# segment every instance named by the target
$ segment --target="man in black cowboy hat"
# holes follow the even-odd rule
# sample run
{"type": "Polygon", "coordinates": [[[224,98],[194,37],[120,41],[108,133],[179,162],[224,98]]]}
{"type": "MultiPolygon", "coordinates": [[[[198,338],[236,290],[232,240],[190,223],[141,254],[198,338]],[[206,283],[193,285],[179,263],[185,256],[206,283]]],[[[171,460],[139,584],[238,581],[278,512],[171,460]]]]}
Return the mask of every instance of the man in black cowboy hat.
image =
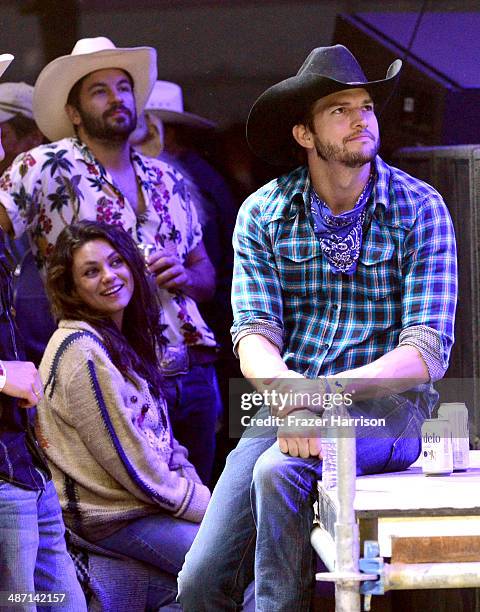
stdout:
{"type": "Polygon", "coordinates": [[[271,400],[257,415],[230,457],[215,490],[200,530],[179,576],[179,600],[188,611],[236,610],[245,586],[255,577],[257,610],[309,611],[314,581],[314,554],[309,542],[316,482],[322,475],[321,428],[310,427],[312,415],[329,421],[328,410],[335,392],[356,424],[358,474],[406,469],[419,455],[421,423],[429,416],[437,398],[430,383],[444,376],[452,344],[457,282],[455,240],[451,221],[442,198],[432,187],[384,163],[378,155],[379,137],[376,109],[386,102],[402,64],[394,61],[383,80],[368,81],[354,57],[344,46],[315,48],[295,76],[271,87],[254,104],[247,123],[247,136],[252,150],[269,162],[286,164],[303,155],[304,165],[264,186],[246,200],[240,211],[234,236],[233,339],[244,375],[271,400]],[[312,391],[297,406],[294,401],[274,405],[272,391],[290,400],[298,387],[312,391]],[[269,408],[284,416],[269,426],[269,408]]]}

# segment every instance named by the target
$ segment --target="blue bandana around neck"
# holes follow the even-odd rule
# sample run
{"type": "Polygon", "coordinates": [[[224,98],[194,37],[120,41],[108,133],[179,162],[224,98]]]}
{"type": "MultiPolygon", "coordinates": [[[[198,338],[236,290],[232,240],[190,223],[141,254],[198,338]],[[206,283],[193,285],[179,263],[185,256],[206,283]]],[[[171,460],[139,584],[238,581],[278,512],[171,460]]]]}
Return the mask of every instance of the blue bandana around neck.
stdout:
{"type": "Polygon", "coordinates": [[[366,205],[373,190],[375,175],[371,174],[353,209],[334,216],[325,202],[321,200],[312,186],[310,193],[310,201],[314,224],[314,232],[319,240],[322,251],[329,263],[331,271],[336,274],[341,273],[351,275],[355,273],[362,245],[363,234],[362,229],[366,214],[366,205]]]}

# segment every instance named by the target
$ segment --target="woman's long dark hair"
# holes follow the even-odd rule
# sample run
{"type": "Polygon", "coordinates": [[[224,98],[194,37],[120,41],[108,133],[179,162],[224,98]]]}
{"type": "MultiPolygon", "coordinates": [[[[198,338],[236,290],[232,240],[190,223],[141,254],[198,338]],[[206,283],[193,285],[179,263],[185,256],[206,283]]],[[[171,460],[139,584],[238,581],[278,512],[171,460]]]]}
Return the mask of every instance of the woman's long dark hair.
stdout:
{"type": "Polygon", "coordinates": [[[147,280],[144,259],[130,235],[119,226],[88,220],[84,220],[64,228],[60,234],[48,263],[47,276],[47,289],[52,305],[53,313],[57,319],[84,320],[101,334],[112,361],[122,374],[127,377],[134,372],[146,379],[152,392],[158,397],[160,391],[162,378],[159,370],[156,348],[162,346],[160,337],[159,304],[154,291],[147,280]],[[94,240],[105,240],[125,260],[133,276],[134,288],[132,297],[124,312],[121,332],[109,316],[90,307],[75,292],[72,270],[74,252],[85,244],[94,240]]]}

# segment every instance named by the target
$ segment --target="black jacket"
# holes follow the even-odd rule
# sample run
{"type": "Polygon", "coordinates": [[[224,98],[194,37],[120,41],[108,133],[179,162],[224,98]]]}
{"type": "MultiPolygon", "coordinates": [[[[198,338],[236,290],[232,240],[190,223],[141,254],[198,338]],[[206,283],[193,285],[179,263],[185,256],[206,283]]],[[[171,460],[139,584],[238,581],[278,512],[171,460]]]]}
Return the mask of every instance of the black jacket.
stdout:
{"type": "MultiPolygon", "coordinates": [[[[50,474],[43,455],[35,439],[32,424],[34,410],[19,408],[16,399],[0,392],[0,480],[5,480],[27,489],[40,490],[44,485],[41,477],[36,468],[40,468],[49,479],[50,474]]],[[[0,234],[0,360],[5,361],[24,360],[23,352],[14,322],[14,313],[12,305],[12,294],[11,285],[12,269],[5,252],[2,236],[0,234]]]]}

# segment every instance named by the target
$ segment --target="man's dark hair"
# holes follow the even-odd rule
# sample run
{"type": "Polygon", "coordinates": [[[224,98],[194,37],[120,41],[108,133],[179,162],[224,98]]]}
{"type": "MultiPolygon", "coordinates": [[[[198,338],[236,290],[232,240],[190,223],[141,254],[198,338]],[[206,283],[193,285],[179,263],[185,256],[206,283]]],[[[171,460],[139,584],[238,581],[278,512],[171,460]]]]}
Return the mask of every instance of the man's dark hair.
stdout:
{"type": "MultiPolygon", "coordinates": [[[[79,108],[79,101],[82,84],[85,79],[91,72],[80,79],[74,84],[69,93],[67,100],[67,104],[72,106],[77,109],[79,108]]],[[[129,72],[123,69],[119,69],[125,73],[129,80],[133,91],[134,89],[134,82],[129,72]]]]}
{"type": "Polygon", "coordinates": [[[87,75],[77,81],[73,86],[70,91],[68,95],[67,104],[72,106],[78,109],[79,105],[80,89],[81,91],[82,84],[87,75]]]}
{"type": "MultiPolygon", "coordinates": [[[[314,130],[314,111],[316,100],[315,101],[306,105],[297,112],[296,117],[291,124],[293,129],[293,125],[305,125],[313,134],[314,130]]],[[[307,160],[307,156],[305,150],[294,138],[292,134],[290,134],[289,142],[284,145],[290,148],[290,155],[292,159],[292,165],[305,164],[307,160]]]]}
{"type": "Polygon", "coordinates": [[[316,100],[310,104],[299,113],[298,117],[295,124],[300,124],[306,126],[312,132],[314,132],[314,109],[316,104],[316,100]]]}

